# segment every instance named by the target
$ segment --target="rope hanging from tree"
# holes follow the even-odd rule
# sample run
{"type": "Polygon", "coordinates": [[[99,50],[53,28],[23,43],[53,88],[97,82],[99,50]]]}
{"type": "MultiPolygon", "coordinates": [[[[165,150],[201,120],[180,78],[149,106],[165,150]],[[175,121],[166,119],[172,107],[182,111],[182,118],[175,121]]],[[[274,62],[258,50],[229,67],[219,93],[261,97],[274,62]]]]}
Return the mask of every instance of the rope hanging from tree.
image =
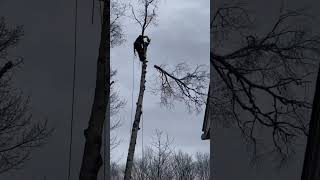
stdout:
{"type": "Polygon", "coordinates": [[[76,73],[76,69],[77,51],[77,29],[78,5],[78,0],[75,0],[75,4],[74,25],[74,48],[73,67],[73,73],[72,94],[71,113],[70,132],[69,151],[68,157],[69,155],[68,163],[68,180],[70,180],[71,174],[71,162],[72,152],[73,134],[73,129],[74,113],[75,95],[75,91],[76,73]]]}
{"type": "Polygon", "coordinates": [[[134,81],[134,57],[133,55],[132,68],[132,85],[131,100],[131,120],[130,124],[129,133],[130,135],[133,121],[133,114],[134,98],[134,84],[135,86],[134,81]]]}

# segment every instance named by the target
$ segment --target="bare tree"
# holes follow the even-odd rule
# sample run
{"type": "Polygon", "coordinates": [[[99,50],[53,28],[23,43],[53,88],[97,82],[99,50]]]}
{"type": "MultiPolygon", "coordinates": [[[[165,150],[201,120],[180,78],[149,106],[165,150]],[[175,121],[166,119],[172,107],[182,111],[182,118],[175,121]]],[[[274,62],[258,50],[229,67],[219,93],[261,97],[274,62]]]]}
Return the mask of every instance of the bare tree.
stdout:
{"type": "Polygon", "coordinates": [[[134,166],[132,174],[132,180],[154,180],[167,179],[169,180],[173,178],[172,169],[170,164],[172,159],[173,151],[172,144],[173,140],[168,137],[168,135],[164,136],[162,131],[156,130],[154,135],[152,141],[151,145],[147,147],[143,154],[142,158],[136,158],[134,162],[134,166]]]}
{"type": "Polygon", "coordinates": [[[197,179],[202,180],[209,180],[209,173],[210,171],[209,167],[210,161],[210,157],[209,153],[203,153],[197,152],[196,154],[196,158],[195,162],[194,167],[197,177],[197,179]]]}
{"type": "MultiPolygon", "coordinates": [[[[112,70],[111,73],[111,77],[112,83],[110,91],[111,92],[110,97],[110,111],[111,123],[110,130],[111,132],[120,127],[121,126],[121,122],[120,121],[116,116],[125,105],[126,103],[126,101],[119,96],[119,92],[115,89],[115,86],[114,86],[116,82],[114,79],[117,73],[117,71],[116,70],[112,70]]],[[[110,149],[112,150],[117,147],[120,143],[120,140],[114,135],[112,135],[110,139],[110,149]]]]}
{"type": "Polygon", "coordinates": [[[114,162],[112,162],[111,165],[111,180],[119,180],[121,175],[120,168],[118,164],[114,162]]]}
{"type": "Polygon", "coordinates": [[[127,8],[127,6],[117,0],[111,0],[110,9],[110,32],[110,42],[111,48],[117,46],[121,45],[125,40],[125,36],[123,31],[123,27],[120,20],[123,16],[124,18],[127,8]]]}
{"type": "Polygon", "coordinates": [[[119,113],[120,110],[125,106],[126,102],[126,101],[119,96],[119,92],[115,89],[114,84],[116,83],[115,78],[117,71],[116,70],[112,70],[111,73],[111,84],[112,82],[110,89],[111,94],[110,95],[110,113],[111,117],[112,117],[119,113]]]}
{"type": "MultiPolygon", "coordinates": [[[[123,25],[122,25],[120,20],[126,15],[127,6],[123,3],[118,0],[112,0],[110,3],[110,44],[111,48],[113,48],[117,46],[120,46],[125,40],[125,35],[123,31],[123,25]]],[[[126,102],[124,99],[120,98],[119,93],[115,88],[114,84],[116,83],[115,77],[117,74],[117,70],[111,70],[110,79],[111,77],[110,90],[110,114],[111,122],[110,131],[113,131],[121,126],[121,123],[119,119],[116,119],[115,115],[117,115],[121,109],[125,106],[126,102]]],[[[118,146],[120,142],[120,140],[118,140],[116,136],[111,136],[110,141],[110,149],[112,150],[118,146]]]]}
{"type": "Polygon", "coordinates": [[[10,170],[21,168],[26,161],[30,159],[32,151],[42,146],[47,140],[53,129],[48,129],[46,120],[44,123],[35,121],[30,111],[30,98],[24,98],[23,94],[12,86],[14,72],[17,70],[23,61],[23,58],[15,58],[9,55],[9,50],[12,48],[17,46],[23,34],[23,29],[21,25],[12,29],[9,29],[6,24],[5,19],[1,17],[0,20],[0,174],[10,170]]]}
{"type": "Polygon", "coordinates": [[[152,176],[154,180],[165,179],[171,179],[172,174],[171,176],[170,162],[170,158],[173,153],[172,145],[173,141],[174,140],[169,138],[168,134],[166,134],[164,138],[163,133],[163,132],[159,130],[156,130],[152,145],[154,153],[152,166],[153,172],[152,174],[151,172],[151,178],[152,176]]]}
{"type": "Polygon", "coordinates": [[[175,176],[174,180],[194,180],[196,177],[194,163],[191,156],[187,153],[184,153],[180,150],[179,152],[174,154],[173,156],[173,160],[171,164],[172,166],[172,170],[175,176]]]}
{"type": "Polygon", "coordinates": [[[144,155],[139,158],[135,158],[132,173],[132,180],[147,180],[151,178],[153,173],[154,168],[152,168],[154,156],[153,151],[151,147],[148,147],[144,149],[144,155]]]}
{"type": "MultiPolygon", "coordinates": [[[[134,118],[134,122],[133,122],[131,135],[127,159],[124,179],[129,180],[131,177],[131,171],[133,166],[133,162],[136,143],[137,135],[138,133],[140,120],[142,112],[142,106],[144,94],[146,78],[147,59],[146,61],[147,53],[147,46],[144,41],[143,42],[139,42],[138,46],[141,48],[138,51],[139,57],[142,62],[141,75],[139,93],[138,97],[136,110],[134,118]]],[[[142,11],[137,14],[135,12],[133,6],[131,7],[134,20],[141,26],[141,34],[139,37],[147,37],[149,41],[148,42],[149,44],[150,40],[147,36],[145,36],[145,32],[146,28],[150,25],[150,23],[154,22],[156,15],[155,11],[157,7],[157,0],[145,0],[141,1],[144,7],[142,11]],[[152,12],[150,12],[150,8],[153,8],[152,12]]],[[[136,50],[136,46],[135,45],[134,50],[136,50]]]]}
{"type": "MultiPolygon", "coordinates": [[[[310,86],[310,80],[315,70],[316,59],[319,58],[319,36],[312,34],[303,22],[309,19],[300,11],[286,11],[282,9],[278,18],[266,33],[257,31],[252,20],[252,14],[242,4],[226,5],[217,9],[211,23],[211,29],[216,38],[215,46],[210,52],[210,65],[215,71],[210,76],[212,82],[210,86],[212,93],[210,99],[212,103],[211,109],[212,119],[223,124],[237,124],[245,138],[252,146],[254,157],[258,157],[265,153],[273,153],[281,156],[281,162],[294,152],[291,145],[297,137],[307,135],[308,122],[306,118],[310,111],[311,105],[306,88],[310,86]],[[269,134],[270,139],[262,139],[258,131],[262,131],[264,135],[269,134]]],[[[164,85],[169,84],[162,80],[164,85]]]]}

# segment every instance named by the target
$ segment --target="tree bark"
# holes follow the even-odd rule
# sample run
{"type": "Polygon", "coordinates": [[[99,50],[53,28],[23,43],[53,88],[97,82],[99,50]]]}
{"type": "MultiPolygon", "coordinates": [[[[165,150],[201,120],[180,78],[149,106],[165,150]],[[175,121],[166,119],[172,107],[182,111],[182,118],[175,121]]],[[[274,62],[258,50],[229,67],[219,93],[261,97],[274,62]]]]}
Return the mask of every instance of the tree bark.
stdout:
{"type": "Polygon", "coordinates": [[[0,80],[2,78],[4,74],[5,74],[13,67],[13,63],[10,61],[8,61],[0,70],[0,80]]]}
{"type": "Polygon", "coordinates": [[[309,132],[308,137],[305,154],[303,168],[301,179],[302,180],[319,180],[320,178],[320,140],[319,142],[320,136],[320,64],[319,66],[318,75],[316,84],[315,95],[314,95],[312,111],[311,118],[309,125],[309,132]]]}
{"type": "MultiPolygon", "coordinates": [[[[99,54],[97,63],[96,82],[95,92],[94,99],[89,122],[88,124],[88,128],[84,130],[85,140],[86,140],[80,173],[79,180],[97,180],[97,176],[100,169],[102,165],[102,157],[100,151],[101,151],[103,127],[106,116],[107,118],[106,125],[106,130],[109,130],[106,134],[107,137],[110,132],[110,114],[106,114],[107,105],[109,101],[110,91],[110,29],[109,31],[110,23],[110,0],[104,0],[103,7],[103,21],[101,29],[101,36],[99,50],[99,54]]],[[[107,142],[107,147],[106,151],[107,161],[106,163],[110,162],[109,145],[110,147],[109,139],[111,138],[106,138],[107,142]]],[[[106,179],[110,179],[110,174],[111,173],[107,174],[108,178],[106,179]]]]}
{"type": "Polygon", "coordinates": [[[131,178],[131,174],[133,163],[134,154],[138,131],[139,129],[139,125],[142,112],[142,105],[145,87],[145,81],[147,64],[146,61],[143,61],[142,66],[141,76],[140,83],[140,88],[139,93],[136,110],[133,124],[132,129],[130,142],[127,159],[126,165],[125,172],[124,180],[130,180],[131,178]]]}

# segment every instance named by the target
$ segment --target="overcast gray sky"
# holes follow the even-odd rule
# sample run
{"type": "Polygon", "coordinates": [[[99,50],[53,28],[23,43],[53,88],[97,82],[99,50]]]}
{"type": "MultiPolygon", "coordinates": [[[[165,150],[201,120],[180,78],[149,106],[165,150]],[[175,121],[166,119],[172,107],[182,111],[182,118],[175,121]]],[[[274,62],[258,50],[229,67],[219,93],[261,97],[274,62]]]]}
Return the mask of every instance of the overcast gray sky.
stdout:
{"type": "MultiPolygon", "coordinates": [[[[17,86],[24,90],[26,94],[32,96],[32,106],[35,118],[49,118],[49,123],[57,129],[45,147],[34,152],[32,160],[25,164],[25,170],[15,171],[0,176],[4,179],[13,180],[30,179],[37,180],[47,176],[47,180],[56,179],[62,179],[67,177],[69,131],[71,103],[73,43],[74,2],[59,0],[51,1],[31,0],[27,1],[15,0],[0,0],[0,15],[6,17],[8,23],[12,25],[25,25],[25,36],[20,45],[13,53],[25,57],[25,63],[23,68],[17,75],[17,86]]],[[[156,128],[167,132],[169,136],[174,138],[174,147],[192,153],[198,151],[209,152],[209,142],[200,140],[203,117],[203,112],[197,115],[188,113],[184,104],[176,104],[176,108],[170,111],[159,106],[159,98],[148,92],[148,87],[155,72],[153,68],[153,64],[175,64],[181,62],[187,62],[191,64],[209,64],[209,0],[177,0],[173,1],[165,0],[160,4],[158,12],[158,27],[151,26],[146,32],[152,40],[148,50],[149,61],[148,65],[147,86],[144,102],[144,140],[146,146],[156,128]]],[[[76,111],[74,129],[74,141],[72,163],[72,174],[74,179],[78,178],[83,146],[83,130],[87,125],[90,113],[95,82],[95,68],[98,50],[99,36],[99,22],[98,18],[92,26],[91,21],[91,1],[79,0],[79,15],[78,56],[76,94],[76,111]]],[[[249,156],[246,151],[245,144],[236,129],[217,129],[214,149],[216,180],[222,180],[245,179],[249,180],[290,179],[294,180],[300,177],[304,147],[301,147],[296,156],[289,164],[279,171],[272,169],[272,163],[267,161],[262,163],[260,168],[256,169],[249,166],[249,156]]],[[[113,159],[125,162],[128,147],[132,84],[132,61],[136,61],[134,75],[135,80],[134,103],[136,99],[140,71],[138,59],[133,59],[132,43],[139,33],[138,25],[128,18],[122,21],[124,26],[127,41],[122,46],[111,49],[111,59],[113,66],[118,72],[116,85],[122,97],[127,99],[127,105],[119,115],[123,125],[116,132],[119,138],[123,140],[120,146],[112,153],[113,159]]],[[[261,24],[268,25],[268,20],[277,10],[278,0],[253,0],[249,3],[251,8],[255,10],[261,24]]],[[[291,0],[291,7],[296,8],[306,6],[313,7],[312,12],[316,12],[318,6],[316,0],[301,1],[291,0]]],[[[136,152],[141,153],[141,138],[139,134],[136,152]]]]}
{"type": "MultiPolygon", "coordinates": [[[[144,145],[150,144],[151,137],[156,129],[164,131],[172,138],[174,138],[174,146],[179,149],[192,153],[198,151],[205,152],[209,152],[208,141],[201,141],[201,131],[204,114],[204,112],[197,114],[189,114],[186,107],[183,103],[177,103],[174,109],[169,110],[160,106],[160,97],[150,93],[156,72],[152,65],[168,64],[173,66],[178,63],[186,62],[192,66],[199,64],[203,64],[208,65],[209,51],[210,47],[209,26],[209,17],[210,13],[209,4],[209,0],[199,1],[179,1],[161,1],[158,8],[158,26],[150,26],[145,33],[151,38],[151,43],[148,48],[148,54],[147,85],[144,101],[143,119],[144,121],[144,145]]],[[[122,112],[120,116],[122,122],[122,127],[117,130],[118,137],[123,140],[119,147],[112,153],[118,157],[122,157],[121,161],[126,160],[128,146],[129,140],[131,103],[132,83],[132,60],[134,63],[134,106],[137,99],[141,69],[139,60],[133,56],[132,45],[135,39],[141,32],[138,25],[132,19],[126,18],[123,22],[127,39],[126,43],[119,47],[111,49],[111,60],[114,66],[119,71],[117,76],[119,93],[123,98],[127,99],[127,106],[122,112]]],[[[136,152],[141,154],[141,131],[139,133],[136,152]]]]}

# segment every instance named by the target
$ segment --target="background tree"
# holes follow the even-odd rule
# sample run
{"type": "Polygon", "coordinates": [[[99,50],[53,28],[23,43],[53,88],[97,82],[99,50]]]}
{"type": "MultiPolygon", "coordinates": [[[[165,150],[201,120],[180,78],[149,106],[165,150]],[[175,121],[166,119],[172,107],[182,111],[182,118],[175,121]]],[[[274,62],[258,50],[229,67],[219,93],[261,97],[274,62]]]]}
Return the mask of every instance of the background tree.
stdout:
{"type": "Polygon", "coordinates": [[[126,15],[127,6],[117,0],[111,0],[110,9],[110,42],[111,48],[121,45],[125,40],[125,35],[123,31],[123,26],[120,20],[126,15]]]}
{"type": "Polygon", "coordinates": [[[187,153],[182,153],[184,152],[180,151],[179,152],[174,154],[173,157],[172,166],[172,170],[174,174],[174,179],[179,180],[194,180],[196,177],[195,170],[195,165],[193,161],[191,156],[187,153]]]}
{"type": "Polygon", "coordinates": [[[47,128],[47,122],[35,121],[30,111],[30,98],[25,98],[23,94],[12,85],[14,72],[18,70],[23,62],[23,57],[16,58],[9,55],[10,50],[18,45],[23,35],[23,30],[22,26],[18,26],[11,29],[8,28],[4,18],[0,16],[0,174],[10,170],[22,168],[24,163],[31,158],[32,151],[40,147],[46,143],[48,138],[52,131],[53,130],[47,128]]]}
{"type": "Polygon", "coordinates": [[[159,130],[156,130],[155,135],[153,139],[152,146],[153,153],[152,162],[148,168],[150,172],[149,175],[151,180],[152,179],[156,180],[161,179],[168,179],[172,178],[172,172],[171,174],[172,169],[170,167],[170,158],[173,153],[172,144],[174,139],[170,139],[167,133],[165,137],[163,136],[163,132],[159,130]]]}
{"type": "Polygon", "coordinates": [[[135,158],[133,165],[132,174],[132,180],[144,180],[151,179],[155,173],[154,174],[153,160],[153,151],[151,147],[148,147],[144,149],[144,155],[139,158],[135,158]]]}
{"type": "Polygon", "coordinates": [[[116,180],[120,179],[121,175],[121,171],[119,165],[117,163],[113,162],[112,164],[111,162],[111,180],[114,180],[112,179],[116,180]]]}
{"type": "MultiPolygon", "coordinates": [[[[117,72],[118,71],[114,70],[112,71],[111,72],[111,77],[112,83],[110,91],[111,92],[110,97],[110,112],[111,122],[110,131],[112,132],[121,126],[121,122],[116,116],[120,111],[126,104],[126,101],[120,97],[119,92],[116,90],[114,84],[115,86],[116,81],[114,80],[117,73],[117,72]]],[[[112,150],[118,146],[120,142],[120,141],[114,133],[112,135],[111,133],[110,144],[110,149],[112,150]]]]}
{"type": "Polygon", "coordinates": [[[209,174],[210,170],[209,167],[210,155],[207,153],[203,153],[197,152],[196,154],[196,158],[194,168],[198,179],[201,180],[208,180],[209,178],[209,174]]]}

